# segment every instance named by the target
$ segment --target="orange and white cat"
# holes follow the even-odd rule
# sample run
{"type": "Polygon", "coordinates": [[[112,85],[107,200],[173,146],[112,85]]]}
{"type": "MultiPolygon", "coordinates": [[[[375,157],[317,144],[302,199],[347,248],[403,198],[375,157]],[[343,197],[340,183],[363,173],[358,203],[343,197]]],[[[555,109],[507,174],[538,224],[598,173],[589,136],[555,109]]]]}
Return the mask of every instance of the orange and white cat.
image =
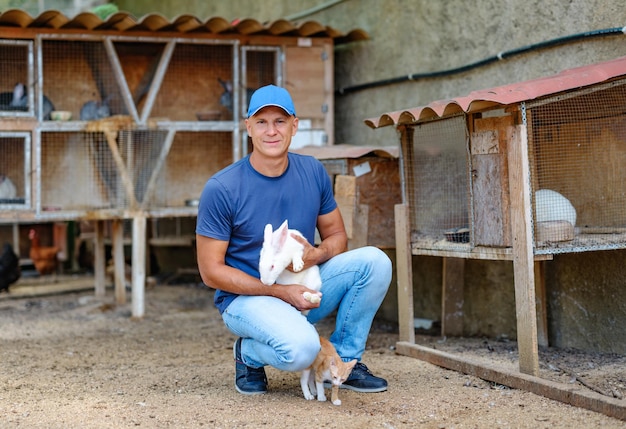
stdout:
{"type": "Polygon", "coordinates": [[[357,361],[356,359],[349,362],[343,362],[337,353],[335,347],[326,338],[320,337],[320,341],[321,349],[312,365],[302,372],[300,382],[305,399],[309,400],[313,400],[316,392],[318,401],[326,401],[326,397],[324,391],[324,381],[329,381],[332,383],[331,394],[331,400],[334,405],[341,405],[341,401],[338,397],[339,386],[348,378],[357,361]]]}

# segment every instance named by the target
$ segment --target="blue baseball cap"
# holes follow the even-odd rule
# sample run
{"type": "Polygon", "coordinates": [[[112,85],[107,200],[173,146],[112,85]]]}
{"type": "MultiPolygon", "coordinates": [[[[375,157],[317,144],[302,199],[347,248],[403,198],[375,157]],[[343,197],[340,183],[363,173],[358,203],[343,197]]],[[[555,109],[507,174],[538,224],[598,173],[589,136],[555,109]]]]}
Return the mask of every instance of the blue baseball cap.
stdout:
{"type": "Polygon", "coordinates": [[[262,87],[255,91],[250,99],[248,111],[248,118],[256,114],[261,109],[265,107],[272,106],[280,107],[289,115],[295,116],[295,108],[291,97],[289,93],[286,89],[272,85],[269,85],[262,87]]]}

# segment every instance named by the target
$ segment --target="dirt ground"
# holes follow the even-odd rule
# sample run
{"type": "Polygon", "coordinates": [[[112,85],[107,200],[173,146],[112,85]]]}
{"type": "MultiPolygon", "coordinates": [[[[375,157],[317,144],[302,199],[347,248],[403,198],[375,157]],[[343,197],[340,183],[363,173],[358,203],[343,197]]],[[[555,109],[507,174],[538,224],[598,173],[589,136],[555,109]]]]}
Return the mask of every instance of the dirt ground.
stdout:
{"type": "MultiPolygon", "coordinates": [[[[270,391],[265,395],[250,397],[238,394],[233,387],[234,368],[232,347],[235,337],[227,331],[212,303],[212,291],[194,283],[171,285],[159,284],[146,292],[146,315],[140,320],[131,319],[131,304],[114,306],[111,289],[103,299],[94,298],[93,290],[41,294],[59,282],[72,283],[67,279],[57,279],[26,288],[14,287],[10,294],[0,294],[0,420],[2,428],[124,428],[128,427],[225,428],[420,428],[624,428],[623,421],[445,369],[393,352],[398,335],[393,325],[375,321],[363,360],[373,371],[389,380],[389,391],[381,393],[365,394],[340,390],[341,406],[304,400],[299,387],[299,374],[267,369],[270,391]]],[[[617,397],[626,394],[626,366],[623,356],[609,356],[568,351],[546,350],[541,355],[542,376],[568,383],[583,383],[617,397]]],[[[464,353],[505,365],[514,365],[516,357],[515,342],[482,339],[464,340],[445,339],[435,336],[420,336],[420,341],[445,351],[464,353]]],[[[317,327],[326,336],[333,325],[331,319],[317,327]]]]}

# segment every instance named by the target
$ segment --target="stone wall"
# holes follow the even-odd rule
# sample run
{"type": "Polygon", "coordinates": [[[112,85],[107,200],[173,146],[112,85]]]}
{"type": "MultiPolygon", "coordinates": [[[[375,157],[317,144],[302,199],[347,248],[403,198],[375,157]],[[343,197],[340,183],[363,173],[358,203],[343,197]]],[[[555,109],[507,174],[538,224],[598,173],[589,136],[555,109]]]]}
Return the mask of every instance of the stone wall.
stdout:
{"type": "MultiPolygon", "coordinates": [[[[447,70],[470,64],[503,52],[579,33],[623,26],[626,22],[626,11],[621,0],[526,0],[439,1],[425,0],[352,0],[323,2],[318,0],[286,0],[210,2],[180,2],[172,0],[123,0],[116,3],[136,16],[158,11],[169,18],[187,12],[202,18],[220,16],[230,19],[250,17],[264,22],[281,18],[314,20],[346,33],[359,27],[369,34],[370,40],[337,47],[335,51],[335,87],[339,89],[415,74],[447,70]]],[[[533,51],[452,76],[423,79],[379,86],[336,96],[336,142],[360,145],[398,145],[398,136],[393,126],[373,131],[363,124],[363,120],[385,112],[423,105],[431,101],[465,95],[471,91],[554,74],[565,69],[626,56],[626,35],[587,39],[533,51]]],[[[626,250],[586,254],[558,255],[547,266],[549,310],[550,345],[626,353],[626,284],[623,266],[626,259],[626,250]]],[[[515,336],[515,313],[512,264],[504,262],[468,261],[466,272],[465,335],[515,336]]],[[[414,258],[416,317],[439,319],[441,282],[439,258],[414,258]]],[[[387,318],[395,318],[395,292],[391,292],[380,314],[387,318]]]]}

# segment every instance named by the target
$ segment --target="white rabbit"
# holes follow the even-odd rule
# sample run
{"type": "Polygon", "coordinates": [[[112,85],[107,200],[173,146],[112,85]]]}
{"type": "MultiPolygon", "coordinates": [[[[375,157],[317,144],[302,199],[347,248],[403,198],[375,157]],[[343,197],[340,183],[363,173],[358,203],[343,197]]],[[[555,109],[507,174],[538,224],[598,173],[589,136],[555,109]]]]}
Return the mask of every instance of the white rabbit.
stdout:
{"type": "MultiPolygon", "coordinates": [[[[303,237],[299,231],[288,228],[288,223],[286,219],[279,228],[273,231],[271,223],[266,225],[264,231],[264,242],[260,254],[259,269],[261,282],[271,287],[274,283],[283,284],[300,284],[318,292],[318,295],[307,292],[303,294],[305,299],[313,303],[319,302],[321,298],[320,291],[322,284],[318,265],[303,270],[304,263],[303,259],[304,246],[291,236],[291,233],[303,237]],[[285,269],[290,264],[292,264],[293,272],[285,269]]],[[[302,313],[307,314],[308,310],[302,313]]]]}
{"type": "Polygon", "coordinates": [[[0,174],[0,199],[12,199],[16,197],[16,188],[12,181],[8,177],[4,175],[0,174]]]}
{"type": "Polygon", "coordinates": [[[542,189],[535,192],[536,208],[536,222],[555,221],[564,220],[568,222],[574,227],[576,224],[576,210],[569,200],[558,192],[547,189],[542,189]]]}

